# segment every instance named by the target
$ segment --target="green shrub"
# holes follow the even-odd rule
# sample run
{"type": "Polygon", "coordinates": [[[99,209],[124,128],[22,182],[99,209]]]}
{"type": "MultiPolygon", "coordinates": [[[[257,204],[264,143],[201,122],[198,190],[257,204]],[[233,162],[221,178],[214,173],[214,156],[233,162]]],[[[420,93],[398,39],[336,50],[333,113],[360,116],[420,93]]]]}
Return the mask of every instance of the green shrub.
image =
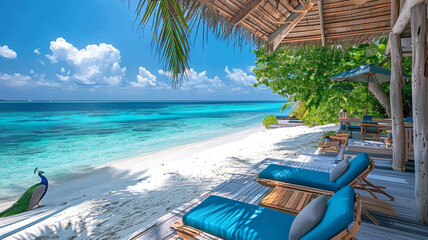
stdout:
{"type": "Polygon", "coordinates": [[[269,115],[263,120],[263,124],[267,130],[268,128],[269,130],[269,125],[272,124],[277,124],[278,122],[278,121],[275,115],[269,115]]]}
{"type": "Polygon", "coordinates": [[[336,134],[336,131],[332,130],[330,131],[328,131],[323,134],[323,135],[327,136],[331,136],[336,134]]]}

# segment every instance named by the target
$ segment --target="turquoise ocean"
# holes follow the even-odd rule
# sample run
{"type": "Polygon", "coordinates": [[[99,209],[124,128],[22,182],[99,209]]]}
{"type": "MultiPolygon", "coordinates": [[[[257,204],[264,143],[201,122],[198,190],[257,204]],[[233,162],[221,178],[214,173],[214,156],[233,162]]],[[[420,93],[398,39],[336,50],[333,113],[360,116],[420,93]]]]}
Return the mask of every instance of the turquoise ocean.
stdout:
{"type": "Polygon", "coordinates": [[[62,102],[7,102],[0,102],[0,200],[16,197],[30,186],[38,182],[39,178],[32,173],[36,166],[43,170],[48,179],[56,179],[91,167],[109,162],[221,136],[248,128],[261,125],[263,118],[269,114],[282,115],[288,115],[290,110],[279,111],[284,102],[127,102],[100,102],[96,101],[62,102]]]}

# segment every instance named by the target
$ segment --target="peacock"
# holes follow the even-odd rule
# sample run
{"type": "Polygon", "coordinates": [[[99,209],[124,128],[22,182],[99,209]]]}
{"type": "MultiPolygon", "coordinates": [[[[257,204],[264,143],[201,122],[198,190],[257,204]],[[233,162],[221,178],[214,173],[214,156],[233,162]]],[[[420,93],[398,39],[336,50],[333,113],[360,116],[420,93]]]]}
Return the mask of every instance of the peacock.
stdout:
{"type": "Polygon", "coordinates": [[[44,175],[43,177],[44,171],[39,171],[37,167],[34,171],[34,175],[38,171],[38,175],[41,179],[41,182],[30,187],[11,207],[0,213],[0,217],[4,217],[16,214],[30,210],[35,206],[39,204],[42,199],[45,195],[48,189],[48,180],[44,175]]]}

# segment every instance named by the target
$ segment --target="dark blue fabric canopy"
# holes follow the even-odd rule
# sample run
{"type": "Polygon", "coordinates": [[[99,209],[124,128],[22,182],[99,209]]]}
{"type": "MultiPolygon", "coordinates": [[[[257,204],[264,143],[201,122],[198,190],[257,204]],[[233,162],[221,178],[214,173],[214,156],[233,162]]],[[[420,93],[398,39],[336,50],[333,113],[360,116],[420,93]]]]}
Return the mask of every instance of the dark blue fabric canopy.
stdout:
{"type": "MultiPolygon", "coordinates": [[[[329,78],[336,81],[343,81],[364,82],[377,82],[377,83],[390,81],[391,70],[390,72],[390,70],[379,67],[376,66],[369,63],[370,64],[363,65],[357,68],[356,68],[333,76],[329,78]]],[[[410,76],[404,74],[403,77],[405,78],[409,78],[410,76]]]]}

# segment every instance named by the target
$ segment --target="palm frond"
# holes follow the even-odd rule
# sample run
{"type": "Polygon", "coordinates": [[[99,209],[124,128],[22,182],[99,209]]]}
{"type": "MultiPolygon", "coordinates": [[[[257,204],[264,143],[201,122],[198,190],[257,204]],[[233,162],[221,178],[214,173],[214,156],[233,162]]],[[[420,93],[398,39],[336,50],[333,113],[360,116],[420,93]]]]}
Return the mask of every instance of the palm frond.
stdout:
{"type": "Polygon", "coordinates": [[[294,101],[290,101],[292,102],[288,102],[284,103],[280,110],[281,111],[285,110],[283,109],[288,109],[293,107],[295,103],[294,101]]]}
{"type": "MultiPolygon", "coordinates": [[[[215,38],[233,42],[233,46],[237,46],[241,47],[248,44],[254,44],[259,47],[264,41],[254,34],[241,26],[233,26],[228,19],[222,16],[211,6],[207,6],[196,0],[139,0],[136,10],[136,20],[138,23],[138,29],[143,30],[148,23],[153,23],[152,29],[153,33],[152,40],[152,49],[156,49],[155,53],[164,66],[163,67],[167,74],[170,78],[173,88],[179,87],[182,81],[188,77],[190,48],[191,44],[190,37],[192,30],[195,34],[195,39],[198,34],[198,30],[202,29],[202,42],[205,41],[208,32],[214,33],[215,38]]],[[[118,0],[123,2],[125,0],[118,0]]]]}
{"type": "Polygon", "coordinates": [[[178,0],[140,0],[136,11],[137,19],[140,19],[138,25],[139,29],[143,29],[152,18],[153,22],[153,27],[152,48],[156,48],[156,54],[159,58],[159,60],[164,62],[164,67],[171,79],[172,87],[175,88],[179,85],[180,81],[185,75],[187,69],[189,69],[189,48],[190,44],[189,39],[190,32],[185,14],[179,4],[178,0]]]}

